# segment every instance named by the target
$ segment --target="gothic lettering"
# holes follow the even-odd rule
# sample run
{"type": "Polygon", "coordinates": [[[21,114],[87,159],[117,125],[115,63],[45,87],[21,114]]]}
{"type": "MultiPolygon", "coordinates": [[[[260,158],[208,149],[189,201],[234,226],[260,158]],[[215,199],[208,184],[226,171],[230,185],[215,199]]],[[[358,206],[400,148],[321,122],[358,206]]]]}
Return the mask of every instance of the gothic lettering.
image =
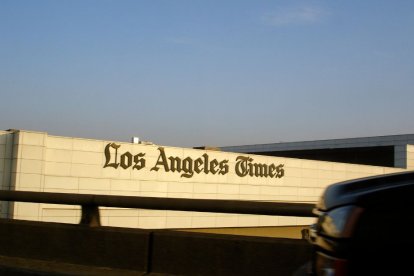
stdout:
{"type": "Polygon", "coordinates": [[[224,160],[220,162],[219,167],[220,169],[219,174],[224,175],[228,173],[229,171],[228,160],[224,160]]]}
{"type": "Polygon", "coordinates": [[[212,174],[216,174],[217,173],[217,169],[216,168],[218,165],[219,164],[217,160],[215,159],[213,159],[210,163],[210,170],[212,174]]]}
{"type": "Polygon", "coordinates": [[[145,153],[139,153],[134,156],[134,164],[133,169],[135,169],[139,170],[145,167],[145,163],[146,163],[145,159],[143,158],[145,155],[145,153]]]}
{"type": "Polygon", "coordinates": [[[119,164],[117,161],[117,152],[120,145],[118,145],[114,143],[109,143],[105,148],[105,159],[106,159],[104,167],[109,167],[118,168],[119,164]],[[109,163],[111,160],[111,153],[110,148],[111,148],[115,150],[115,154],[114,161],[115,162],[109,163]]]}
{"type": "MultiPolygon", "coordinates": [[[[224,175],[228,174],[230,170],[229,165],[229,160],[219,160],[212,158],[206,153],[195,159],[190,157],[172,156],[167,155],[164,147],[158,147],[159,154],[155,165],[149,170],[158,172],[161,167],[166,172],[179,173],[180,177],[189,178],[193,177],[194,173],[198,174],[202,173],[206,174],[220,175],[224,175]]],[[[284,164],[267,164],[254,162],[254,159],[248,156],[237,156],[234,171],[240,177],[250,176],[251,177],[260,177],[281,178],[285,175],[284,164]]],[[[119,148],[122,146],[115,143],[108,143],[104,149],[105,159],[104,168],[109,167],[116,169],[119,167],[126,169],[131,168],[137,170],[145,168],[146,164],[145,153],[139,153],[134,155],[127,151],[119,155],[119,148]]]]}
{"type": "Polygon", "coordinates": [[[257,177],[263,177],[280,178],[284,176],[284,168],[283,170],[284,165],[282,164],[277,165],[273,164],[269,165],[260,163],[254,163],[252,158],[244,156],[238,156],[236,159],[235,171],[238,176],[243,177],[248,176],[246,175],[257,177]]]}
{"type": "Polygon", "coordinates": [[[194,173],[193,168],[193,160],[189,157],[188,157],[184,159],[182,165],[182,169],[184,173],[181,176],[181,177],[190,178],[192,177],[194,173]]]}
{"type": "Polygon", "coordinates": [[[242,156],[238,156],[236,159],[236,165],[235,170],[237,175],[241,177],[242,177],[246,176],[249,172],[248,167],[248,162],[254,160],[250,158],[242,156]]]}
{"type": "Polygon", "coordinates": [[[168,172],[170,170],[168,164],[167,158],[164,151],[164,148],[160,147],[158,149],[160,152],[160,154],[156,163],[154,167],[150,169],[152,170],[150,171],[157,171],[160,169],[156,166],[160,165],[163,165],[165,171],[168,172]]]}
{"type": "Polygon", "coordinates": [[[114,143],[109,143],[105,148],[105,161],[104,168],[108,167],[112,167],[116,169],[120,166],[124,169],[127,169],[132,166],[133,161],[135,165],[131,168],[139,170],[145,167],[145,159],[141,158],[146,155],[144,154],[146,153],[140,153],[133,156],[130,152],[126,152],[121,155],[118,163],[118,149],[122,146],[114,143]],[[113,152],[114,150],[114,155],[111,154],[111,148],[113,152]]]}
{"type": "Polygon", "coordinates": [[[125,169],[129,168],[132,164],[132,154],[128,152],[125,152],[125,153],[121,155],[120,162],[121,160],[120,164],[123,169],[125,169]]]}
{"type": "Polygon", "coordinates": [[[194,162],[194,171],[199,174],[200,173],[202,172],[202,169],[200,168],[203,164],[203,160],[201,158],[197,158],[194,162]]]}
{"type": "Polygon", "coordinates": [[[277,173],[276,177],[278,178],[282,178],[285,174],[284,167],[283,169],[284,165],[282,164],[281,164],[277,166],[276,169],[277,173]]]}

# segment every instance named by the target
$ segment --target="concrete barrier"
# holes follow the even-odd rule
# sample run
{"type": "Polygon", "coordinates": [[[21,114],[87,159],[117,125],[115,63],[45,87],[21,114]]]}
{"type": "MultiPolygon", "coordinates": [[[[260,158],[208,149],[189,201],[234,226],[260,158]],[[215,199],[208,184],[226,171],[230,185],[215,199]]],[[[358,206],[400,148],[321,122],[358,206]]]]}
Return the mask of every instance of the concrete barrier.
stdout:
{"type": "Polygon", "coordinates": [[[308,243],[304,240],[277,238],[235,236],[219,234],[193,233],[174,232],[166,231],[164,232],[155,232],[153,235],[151,261],[151,271],[158,273],[169,273],[177,275],[292,275],[293,272],[310,258],[311,249],[308,243]]]}
{"type": "Polygon", "coordinates": [[[126,269],[138,271],[147,271],[150,231],[135,229],[107,227],[99,227],[93,228],[84,226],[56,223],[34,222],[2,219],[0,222],[0,255],[5,256],[74,264],[91,266],[92,267],[110,267],[118,269],[126,269]]]}
{"type": "Polygon", "coordinates": [[[237,236],[215,234],[180,232],[165,230],[156,231],[110,227],[93,227],[56,223],[35,222],[0,219],[0,273],[5,271],[15,275],[57,275],[62,274],[69,275],[175,275],[291,275],[294,270],[310,258],[310,247],[306,241],[290,239],[237,236]]]}

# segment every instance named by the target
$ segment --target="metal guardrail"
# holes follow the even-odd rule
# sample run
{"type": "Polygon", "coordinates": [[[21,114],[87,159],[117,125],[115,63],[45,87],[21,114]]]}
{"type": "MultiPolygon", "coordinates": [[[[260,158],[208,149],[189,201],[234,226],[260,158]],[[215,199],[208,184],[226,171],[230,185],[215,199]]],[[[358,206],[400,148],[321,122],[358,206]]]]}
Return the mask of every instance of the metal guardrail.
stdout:
{"type": "Polygon", "coordinates": [[[164,210],[187,211],[225,213],[250,214],[261,215],[283,216],[316,217],[312,212],[315,204],[301,203],[271,202],[266,202],[235,200],[195,199],[173,198],[145,197],[127,196],[60,193],[17,191],[0,190],[0,201],[11,201],[54,204],[77,205],[82,206],[82,212],[80,224],[92,226],[100,226],[100,220],[99,207],[137,208],[141,209],[164,210]]]}

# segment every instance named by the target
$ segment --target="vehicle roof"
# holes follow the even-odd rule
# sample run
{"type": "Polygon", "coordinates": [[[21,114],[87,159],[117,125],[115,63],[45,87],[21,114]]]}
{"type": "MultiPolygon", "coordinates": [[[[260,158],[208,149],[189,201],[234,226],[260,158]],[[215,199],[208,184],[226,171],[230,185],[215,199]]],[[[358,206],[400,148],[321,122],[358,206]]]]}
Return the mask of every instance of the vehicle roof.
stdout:
{"type": "Polygon", "coordinates": [[[403,204],[414,205],[414,171],[408,171],[406,172],[396,173],[363,178],[337,183],[327,187],[324,192],[317,205],[317,209],[325,211],[344,205],[354,204],[360,206],[367,206],[384,205],[389,207],[403,204]]]}

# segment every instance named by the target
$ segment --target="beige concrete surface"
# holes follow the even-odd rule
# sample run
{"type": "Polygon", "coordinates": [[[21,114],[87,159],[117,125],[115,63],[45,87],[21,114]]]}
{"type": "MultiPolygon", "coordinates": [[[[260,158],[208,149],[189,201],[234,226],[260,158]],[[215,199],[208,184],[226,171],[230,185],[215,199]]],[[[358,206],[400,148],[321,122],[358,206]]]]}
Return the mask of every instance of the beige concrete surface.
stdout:
{"type": "MultiPolygon", "coordinates": [[[[150,144],[136,144],[130,143],[55,136],[42,132],[26,131],[0,131],[0,188],[27,191],[158,197],[224,199],[316,203],[325,187],[335,182],[373,175],[402,171],[402,169],[318,161],[264,156],[185,148],[168,147],[150,144]],[[241,170],[249,170],[253,173],[241,176],[236,173],[241,170]],[[282,173],[277,177],[276,168],[283,169],[282,173]],[[248,160],[243,163],[240,159],[248,160]]],[[[102,225],[115,226],[149,228],[206,228],[305,225],[312,223],[313,218],[278,217],[200,213],[102,208],[102,225]]],[[[18,203],[9,208],[4,202],[1,206],[1,217],[11,216],[17,219],[74,223],[79,221],[79,207],[42,204],[18,203]]],[[[413,146],[408,147],[409,164],[413,163],[413,146]]]]}

